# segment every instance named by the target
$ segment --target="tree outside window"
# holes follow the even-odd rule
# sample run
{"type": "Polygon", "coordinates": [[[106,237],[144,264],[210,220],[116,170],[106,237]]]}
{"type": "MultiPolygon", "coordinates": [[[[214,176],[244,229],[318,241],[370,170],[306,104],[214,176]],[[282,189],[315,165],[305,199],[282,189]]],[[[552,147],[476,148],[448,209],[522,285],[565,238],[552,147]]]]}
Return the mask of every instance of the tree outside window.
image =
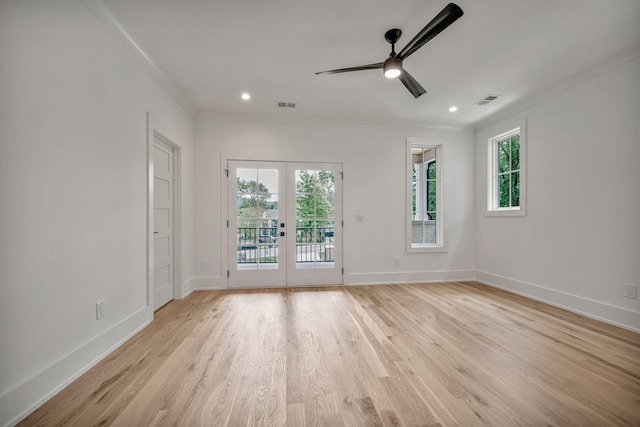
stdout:
{"type": "Polygon", "coordinates": [[[497,161],[498,167],[497,176],[498,194],[499,198],[498,203],[498,208],[505,208],[518,207],[520,204],[520,134],[514,134],[496,141],[497,161]]]}

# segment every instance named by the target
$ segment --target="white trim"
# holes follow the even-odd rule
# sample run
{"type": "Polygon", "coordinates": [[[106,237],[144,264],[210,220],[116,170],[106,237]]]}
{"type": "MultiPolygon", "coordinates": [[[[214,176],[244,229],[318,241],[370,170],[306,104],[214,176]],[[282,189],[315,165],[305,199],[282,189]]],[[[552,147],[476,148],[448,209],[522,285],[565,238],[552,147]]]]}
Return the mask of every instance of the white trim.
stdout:
{"type": "Polygon", "coordinates": [[[158,63],[130,34],[125,27],[108,9],[101,0],[80,0],[103,25],[123,44],[144,67],[161,86],[192,118],[197,112],[196,108],[170,76],[158,63]]]}
{"type": "Polygon", "coordinates": [[[153,314],[149,307],[143,307],[128,317],[51,363],[0,396],[0,426],[15,425],[36,409],[102,360],[144,328],[152,321],[153,314]]]}
{"type": "Polygon", "coordinates": [[[269,151],[233,149],[234,150],[221,150],[221,165],[223,172],[226,167],[227,161],[231,160],[242,161],[263,161],[286,162],[317,163],[346,163],[346,156],[343,154],[315,153],[301,152],[279,152],[269,151]]]}
{"type": "Polygon", "coordinates": [[[228,289],[228,280],[225,274],[224,278],[220,276],[204,277],[198,277],[191,279],[190,283],[193,291],[206,290],[217,290],[228,289]]]}
{"type": "Polygon", "coordinates": [[[335,116],[323,116],[305,114],[297,110],[294,115],[286,114],[279,114],[261,113],[257,114],[245,113],[201,111],[196,116],[196,120],[228,122],[275,123],[282,124],[320,126],[326,126],[337,128],[376,129],[423,132],[428,132],[475,133],[475,127],[471,124],[443,124],[430,123],[423,121],[406,121],[390,120],[386,118],[356,117],[352,115],[339,117],[335,116]]]}
{"type": "Polygon", "coordinates": [[[471,281],[475,280],[475,270],[469,269],[461,270],[447,270],[425,271],[387,272],[365,273],[351,273],[345,274],[344,284],[353,286],[358,285],[391,284],[424,283],[447,282],[454,282],[471,281]]]}
{"type": "Polygon", "coordinates": [[[147,219],[147,247],[146,260],[147,274],[146,301],[147,307],[153,307],[154,264],[153,260],[154,248],[154,204],[153,200],[154,190],[154,166],[153,159],[154,133],[152,123],[151,115],[148,111],[146,115],[147,125],[147,219]]]}
{"type": "Polygon", "coordinates": [[[182,284],[181,292],[182,298],[185,298],[191,294],[194,290],[194,280],[192,279],[182,284]]]}
{"type": "Polygon", "coordinates": [[[229,207],[229,193],[228,164],[229,158],[221,151],[220,162],[220,189],[219,193],[220,207],[220,227],[219,234],[220,238],[219,247],[219,270],[221,276],[217,276],[208,278],[194,278],[194,289],[216,289],[229,288],[229,278],[226,273],[229,268],[229,226],[230,220],[228,211],[229,207]],[[204,279],[215,279],[215,284],[211,284],[211,280],[207,280],[202,284],[204,279]]]}
{"type": "MultiPolygon", "coordinates": [[[[475,270],[469,269],[462,270],[420,271],[396,272],[358,273],[349,273],[345,272],[344,279],[344,285],[354,286],[359,285],[374,285],[397,284],[420,283],[455,282],[475,281],[475,270]]],[[[217,277],[201,277],[192,279],[193,287],[193,291],[208,290],[220,290],[227,289],[226,284],[226,277],[217,277]]],[[[308,287],[315,287],[323,285],[311,285],[308,287]]]]}
{"type": "Polygon", "coordinates": [[[487,272],[476,270],[476,277],[477,281],[497,288],[557,307],[594,319],[626,329],[640,333],[640,312],[634,311],[578,296],[531,283],[487,272]]]}
{"type": "MultiPolygon", "coordinates": [[[[173,228],[174,240],[173,244],[174,264],[173,266],[174,270],[174,299],[180,299],[184,298],[183,289],[183,275],[182,270],[183,262],[182,245],[183,239],[182,226],[183,222],[182,205],[182,148],[175,144],[172,147],[174,152],[173,178],[174,191],[173,204],[173,222],[174,220],[173,228]]],[[[162,136],[162,141],[166,140],[162,136]]]]}

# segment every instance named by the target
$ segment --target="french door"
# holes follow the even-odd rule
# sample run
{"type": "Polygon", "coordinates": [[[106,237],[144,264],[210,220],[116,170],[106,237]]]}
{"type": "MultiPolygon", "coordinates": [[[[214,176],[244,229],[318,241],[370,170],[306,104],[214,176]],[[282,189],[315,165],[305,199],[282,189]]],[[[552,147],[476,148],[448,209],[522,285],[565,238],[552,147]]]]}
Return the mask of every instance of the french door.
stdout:
{"type": "Polygon", "coordinates": [[[342,284],[342,168],[341,164],[252,161],[228,161],[229,236],[229,287],[274,287],[342,284]]]}

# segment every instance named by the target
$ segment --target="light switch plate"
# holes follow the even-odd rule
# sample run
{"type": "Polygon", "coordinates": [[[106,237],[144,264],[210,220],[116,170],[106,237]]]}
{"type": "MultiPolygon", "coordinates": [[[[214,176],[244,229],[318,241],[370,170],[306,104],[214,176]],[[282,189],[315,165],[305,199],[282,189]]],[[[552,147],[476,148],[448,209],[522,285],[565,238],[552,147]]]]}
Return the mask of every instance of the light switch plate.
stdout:
{"type": "Polygon", "coordinates": [[[105,301],[104,300],[96,303],[96,320],[100,319],[104,317],[106,313],[105,311],[106,309],[105,305],[105,301]]]}

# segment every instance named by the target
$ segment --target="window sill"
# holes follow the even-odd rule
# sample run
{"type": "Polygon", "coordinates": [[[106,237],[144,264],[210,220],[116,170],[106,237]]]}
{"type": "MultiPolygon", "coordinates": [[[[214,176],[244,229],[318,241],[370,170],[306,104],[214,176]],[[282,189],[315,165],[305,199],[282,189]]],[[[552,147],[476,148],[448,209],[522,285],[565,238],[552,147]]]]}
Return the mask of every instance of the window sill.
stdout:
{"type": "Polygon", "coordinates": [[[428,245],[423,245],[425,246],[412,246],[407,248],[407,253],[443,253],[447,252],[447,250],[445,246],[428,245]]]}
{"type": "Polygon", "coordinates": [[[526,210],[522,206],[519,208],[506,208],[494,210],[487,210],[485,213],[485,217],[519,217],[526,216],[526,210]]]}

